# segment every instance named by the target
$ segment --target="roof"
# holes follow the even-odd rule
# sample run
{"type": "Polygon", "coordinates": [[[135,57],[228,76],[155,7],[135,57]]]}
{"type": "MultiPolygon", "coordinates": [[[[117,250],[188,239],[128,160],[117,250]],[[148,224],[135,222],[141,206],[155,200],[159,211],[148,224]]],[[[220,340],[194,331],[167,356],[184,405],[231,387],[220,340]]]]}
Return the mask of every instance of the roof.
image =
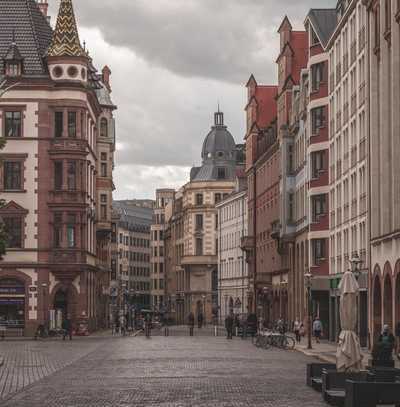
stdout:
{"type": "Polygon", "coordinates": [[[144,232],[150,231],[150,227],[152,223],[153,215],[154,212],[153,209],[144,207],[130,205],[122,201],[113,201],[113,208],[114,212],[120,215],[119,222],[125,224],[126,227],[130,229],[140,230],[144,232]]]}
{"type": "Polygon", "coordinates": [[[100,104],[100,105],[112,108],[116,108],[113,102],[112,101],[110,93],[106,86],[102,83],[100,82],[96,82],[99,86],[95,91],[98,100],[100,104]]]}
{"type": "Polygon", "coordinates": [[[61,0],[55,29],[51,44],[47,52],[47,56],[64,56],[83,57],[87,57],[87,55],[80,43],[73,7],[72,0],[61,0]]]}
{"type": "Polygon", "coordinates": [[[260,85],[256,87],[255,97],[258,103],[258,114],[257,125],[261,128],[268,127],[271,123],[277,116],[277,105],[275,99],[277,95],[278,91],[278,86],[260,86],[260,85]]]}
{"type": "Polygon", "coordinates": [[[337,23],[337,14],[336,9],[311,9],[307,17],[309,19],[316,34],[320,40],[323,47],[326,47],[327,44],[336,27],[337,23]]]}
{"type": "Polygon", "coordinates": [[[23,58],[15,42],[13,41],[9,48],[6,55],[4,56],[4,60],[7,61],[22,61],[23,59],[23,58]]]}
{"type": "MultiPolygon", "coordinates": [[[[24,75],[29,76],[42,76],[47,75],[47,67],[43,58],[52,38],[52,30],[48,22],[39,9],[35,0],[0,0],[0,58],[4,58],[7,54],[13,41],[14,34],[15,36],[15,43],[24,61],[24,75]]],[[[3,64],[0,64],[0,79],[4,74],[4,69],[3,64]]]]}

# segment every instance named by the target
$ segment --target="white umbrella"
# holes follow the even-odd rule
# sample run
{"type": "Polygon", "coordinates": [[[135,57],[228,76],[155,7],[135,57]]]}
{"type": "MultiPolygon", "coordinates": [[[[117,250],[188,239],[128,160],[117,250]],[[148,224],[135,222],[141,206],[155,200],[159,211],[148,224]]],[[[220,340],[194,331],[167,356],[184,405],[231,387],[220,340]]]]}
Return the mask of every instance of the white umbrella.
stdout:
{"type": "Polygon", "coordinates": [[[339,336],[339,342],[336,355],[337,365],[337,371],[360,371],[362,366],[361,362],[362,360],[361,349],[359,339],[356,333],[357,321],[357,297],[359,289],[359,286],[356,279],[351,271],[346,271],[340,283],[339,288],[341,294],[340,311],[340,318],[342,330],[339,336]]]}

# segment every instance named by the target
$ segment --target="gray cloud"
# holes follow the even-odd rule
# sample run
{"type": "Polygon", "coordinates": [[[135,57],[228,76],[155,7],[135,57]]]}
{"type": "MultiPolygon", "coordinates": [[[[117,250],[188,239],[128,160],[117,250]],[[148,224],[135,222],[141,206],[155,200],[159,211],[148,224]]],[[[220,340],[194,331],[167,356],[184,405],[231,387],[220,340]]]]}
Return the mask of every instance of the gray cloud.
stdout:
{"type": "MultiPolygon", "coordinates": [[[[245,123],[244,110],[246,94],[244,85],[252,72],[260,83],[276,83],[277,77],[275,62],[279,45],[279,38],[276,31],[285,14],[289,16],[295,28],[301,28],[308,9],[313,6],[329,7],[336,1],[320,0],[114,0],[74,0],[75,10],[82,41],[86,40],[95,64],[99,68],[106,64],[112,68],[113,99],[119,108],[117,112],[117,145],[115,178],[117,198],[154,197],[154,188],[183,185],[187,180],[189,167],[200,162],[201,145],[212,124],[213,113],[219,100],[225,113],[225,120],[237,142],[243,141],[245,123]]],[[[50,0],[54,24],[58,1],[50,0]]]]}

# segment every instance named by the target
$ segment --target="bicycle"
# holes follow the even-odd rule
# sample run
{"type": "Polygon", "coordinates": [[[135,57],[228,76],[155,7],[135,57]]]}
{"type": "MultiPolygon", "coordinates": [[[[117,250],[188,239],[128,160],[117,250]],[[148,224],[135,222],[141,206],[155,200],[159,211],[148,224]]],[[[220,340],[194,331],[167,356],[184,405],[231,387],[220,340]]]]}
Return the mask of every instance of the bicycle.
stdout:
{"type": "Polygon", "coordinates": [[[271,346],[273,346],[286,350],[290,349],[290,350],[294,349],[295,345],[295,341],[292,337],[282,333],[276,333],[272,332],[268,337],[268,341],[271,346]]]}

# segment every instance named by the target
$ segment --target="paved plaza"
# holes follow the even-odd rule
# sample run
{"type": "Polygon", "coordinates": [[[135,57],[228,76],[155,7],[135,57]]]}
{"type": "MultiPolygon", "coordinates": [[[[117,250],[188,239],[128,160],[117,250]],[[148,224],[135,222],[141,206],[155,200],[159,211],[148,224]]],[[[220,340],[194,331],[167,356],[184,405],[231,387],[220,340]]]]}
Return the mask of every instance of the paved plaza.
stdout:
{"type": "Polygon", "coordinates": [[[149,339],[143,337],[109,338],[105,337],[76,339],[71,342],[53,341],[34,342],[20,341],[0,343],[0,352],[4,354],[5,364],[0,370],[0,404],[4,407],[109,407],[146,406],[179,407],[191,406],[202,407],[269,406],[280,407],[303,406],[312,407],[323,406],[320,395],[305,386],[305,364],[312,359],[296,351],[266,350],[258,349],[251,344],[251,340],[235,339],[229,342],[223,337],[199,336],[191,338],[186,336],[173,336],[173,331],[170,337],[155,336],[149,339]]]}

